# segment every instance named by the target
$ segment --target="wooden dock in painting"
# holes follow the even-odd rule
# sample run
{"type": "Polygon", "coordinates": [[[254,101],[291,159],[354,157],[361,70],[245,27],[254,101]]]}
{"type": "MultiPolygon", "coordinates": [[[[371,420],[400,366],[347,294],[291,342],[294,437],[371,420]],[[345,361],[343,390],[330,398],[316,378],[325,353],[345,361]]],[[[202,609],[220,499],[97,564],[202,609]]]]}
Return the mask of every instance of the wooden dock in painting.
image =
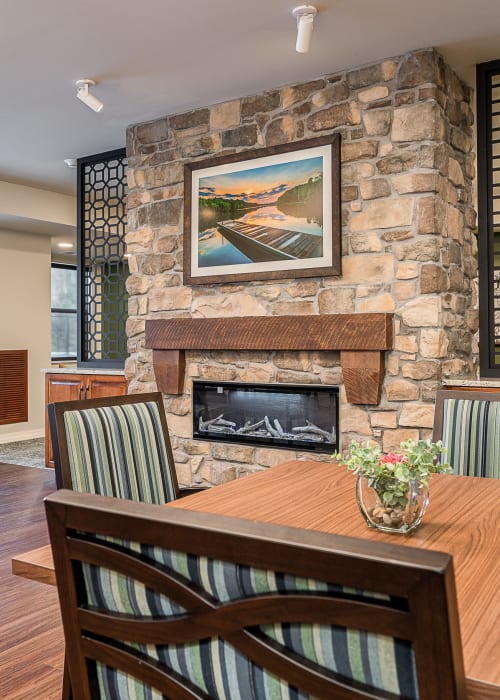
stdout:
{"type": "Polygon", "coordinates": [[[307,233],[263,226],[254,225],[232,220],[217,223],[219,230],[229,242],[254,262],[259,262],[298,259],[303,259],[319,257],[323,254],[323,237],[307,233]]]}

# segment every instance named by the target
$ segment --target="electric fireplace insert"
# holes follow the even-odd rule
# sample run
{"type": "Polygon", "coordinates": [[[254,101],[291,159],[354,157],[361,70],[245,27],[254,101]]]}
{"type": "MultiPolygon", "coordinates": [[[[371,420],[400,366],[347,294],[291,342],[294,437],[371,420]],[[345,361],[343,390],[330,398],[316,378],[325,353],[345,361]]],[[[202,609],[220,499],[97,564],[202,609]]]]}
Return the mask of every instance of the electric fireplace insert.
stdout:
{"type": "Polygon", "coordinates": [[[325,453],[331,453],[337,450],[338,440],[338,422],[339,390],[338,386],[314,385],[287,385],[279,384],[267,385],[247,383],[193,381],[193,439],[215,441],[325,453]]]}

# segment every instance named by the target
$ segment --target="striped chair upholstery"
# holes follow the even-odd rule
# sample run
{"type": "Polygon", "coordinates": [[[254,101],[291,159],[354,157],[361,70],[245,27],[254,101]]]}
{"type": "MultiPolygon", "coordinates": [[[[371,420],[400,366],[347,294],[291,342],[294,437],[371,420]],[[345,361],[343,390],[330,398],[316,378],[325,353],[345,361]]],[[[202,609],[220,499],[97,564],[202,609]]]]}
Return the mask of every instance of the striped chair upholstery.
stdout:
{"type": "Polygon", "coordinates": [[[161,396],[160,394],[151,394],[51,404],[53,441],[57,448],[56,471],[61,474],[61,486],[79,491],[157,504],[163,504],[178,497],[178,489],[161,396]]]}
{"type": "Polygon", "coordinates": [[[460,650],[441,645],[439,660],[423,659],[429,645],[417,638],[427,627],[414,621],[421,602],[434,624],[445,624],[439,635],[448,640],[457,602],[450,598],[440,614],[436,609],[454,589],[450,557],[429,551],[432,572],[414,563],[407,548],[373,544],[369,557],[361,565],[355,540],[291,529],[175,509],[175,513],[142,504],[117,505],[114,500],[61,491],[45,500],[68,649],[80,651],[68,659],[72,688],[90,689],[89,696],[82,691],[81,700],[200,698],[220,700],[304,700],[308,698],[399,698],[429,700],[461,697],[455,680],[446,679],[460,668],[460,650]],[[433,669],[443,676],[435,690],[421,679],[433,669]],[[432,587],[427,589],[426,573],[433,577],[432,587]]]}
{"type": "MultiPolygon", "coordinates": [[[[315,624],[283,623],[255,625],[252,633],[271,648],[277,647],[285,654],[293,653],[319,667],[325,666],[345,679],[410,699],[418,698],[414,656],[410,642],[383,635],[319,622],[315,624]]],[[[362,600],[380,604],[381,600],[366,592],[328,584],[312,579],[307,579],[203,557],[190,556],[183,553],[139,546],[136,542],[115,541],[114,545],[126,552],[140,552],[147,560],[205,596],[207,600],[220,604],[272,594],[287,595],[295,594],[304,598],[311,594],[319,595],[325,606],[336,600],[362,600]]],[[[174,671],[211,698],[234,700],[237,687],[241,698],[265,700],[277,697],[297,700],[309,697],[240,653],[234,645],[224,639],[214,637],[189,644],[155,645],[138,644],[134,649],[139,650],[144,657],[174,671]]],[[[94,610],[145,617],[151,619],[173,620],[188,611],[170,599],[125,576],[101,567],[84,565],[85,605],[94,610]]],[[[119,697],[120,684],[134,685],[135,681],[132,677],[125,679],[113,669],[99,663],[98,674],[101,697],[119,697]]],[[[390,605],[390,599],[383,597],[383,605],[390,605]]],[[[127,697],[136,697],[128,691],[127,697]]]]}
{"type": "Polygon", "coordinates": [[[500,478],[500,397],[492,393],[463,391],[444,390],[437,393],[434,439],[442,441],[447,451],[440,459],[451,464],[455,473],[461,475],[500,478]]]}

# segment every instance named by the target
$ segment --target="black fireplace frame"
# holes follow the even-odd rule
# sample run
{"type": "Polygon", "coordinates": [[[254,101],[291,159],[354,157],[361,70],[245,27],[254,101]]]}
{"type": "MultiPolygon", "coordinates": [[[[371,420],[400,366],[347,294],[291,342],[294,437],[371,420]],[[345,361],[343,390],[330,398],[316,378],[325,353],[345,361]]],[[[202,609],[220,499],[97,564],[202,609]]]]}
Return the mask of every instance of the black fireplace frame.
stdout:
{"type": "MultiPolygon", "coordinates": [[[[326,454],[331,454],[338,450],[339,440],[339,408],[340,404],[339,387],[335,385],[313,384],[264,384],[240,382],[193,380],[192,401],[192,411],[193,439],[211,442],[220,442],[265,448],[312,452],[326,454]],[[261,437],[255,435],[248,435],[237,432],[222,432],[226,429],[222,427],[220,432],[201,431],[200,426],[201,410],[196,404],[199,390],[211,391],[218,393],[241,391],[249,394],[253,392],[260,393],[281,395],[285,397],[300,394],[316,394],[316,402],[325,405],[329,401],[329,408],[333,408],[333,414],[321,426],[315,423],[313,427],[307,426],[310,433],[303,433],[308,439],[302,439],[268,435],[261,437]],[[319,440],[318,433],[312,432],[314,428],[334,433],[335,439],[331,441],[319,440]],[[316,436],[317,440],[311,438],[316,436]]],[[[290,435],[294,428],[306,424],[306,418],[301,417],[284,435],[290,435]]],[[[211,420],[213,416],[205,412],[206,419],[211,420]]],[[[284,425],[286,419],[279,415],[284,425]]],[[[316,410],[315,419],[318,414],[320,406],[316,410]]],[[[219,407],[215,413],[221,411],[219,407]]]]}

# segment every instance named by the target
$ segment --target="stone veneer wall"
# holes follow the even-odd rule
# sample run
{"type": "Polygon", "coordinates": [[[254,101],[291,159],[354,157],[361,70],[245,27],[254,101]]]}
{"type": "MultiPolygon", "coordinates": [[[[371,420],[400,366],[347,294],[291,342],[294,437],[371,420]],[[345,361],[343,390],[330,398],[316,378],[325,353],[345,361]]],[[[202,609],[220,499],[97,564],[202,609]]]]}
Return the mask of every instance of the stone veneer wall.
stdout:
{"type": "MultiPolygon", "coordinates": [[[[388,450],[404,439],[430,436],[433,419],[433,399],[442,378],[473,376],[477,357],[474,334],[477,329],[475,213],[472,206],[472,182],[474,175],[471,92],[434,50],[422,50],[367,66],[133,126],[128,131],[129,184],[127,245],[130,258],[128,338],[130,355],[125,368],[132,392],[155,390],[151,351],[144,349],[145,318],[281,315],[395,311],[395,349],[386,355],[386,378],[380,406],[349,406],[341,390],[341,429],[345,446],[351,437],[376,439],[388,450]],[[299,140],[332,132],[341,133],[342,237],[342,276],[197,286],[182,285],[183,163],[201,158],[299,140]]],[[[180,482],[220,483],[243,473],[309,454],[193,441],[191,437],[191,378],[266,382],[342,384],[338,353],[189,353],[185,395],[164,397],[180,482]]]]}

